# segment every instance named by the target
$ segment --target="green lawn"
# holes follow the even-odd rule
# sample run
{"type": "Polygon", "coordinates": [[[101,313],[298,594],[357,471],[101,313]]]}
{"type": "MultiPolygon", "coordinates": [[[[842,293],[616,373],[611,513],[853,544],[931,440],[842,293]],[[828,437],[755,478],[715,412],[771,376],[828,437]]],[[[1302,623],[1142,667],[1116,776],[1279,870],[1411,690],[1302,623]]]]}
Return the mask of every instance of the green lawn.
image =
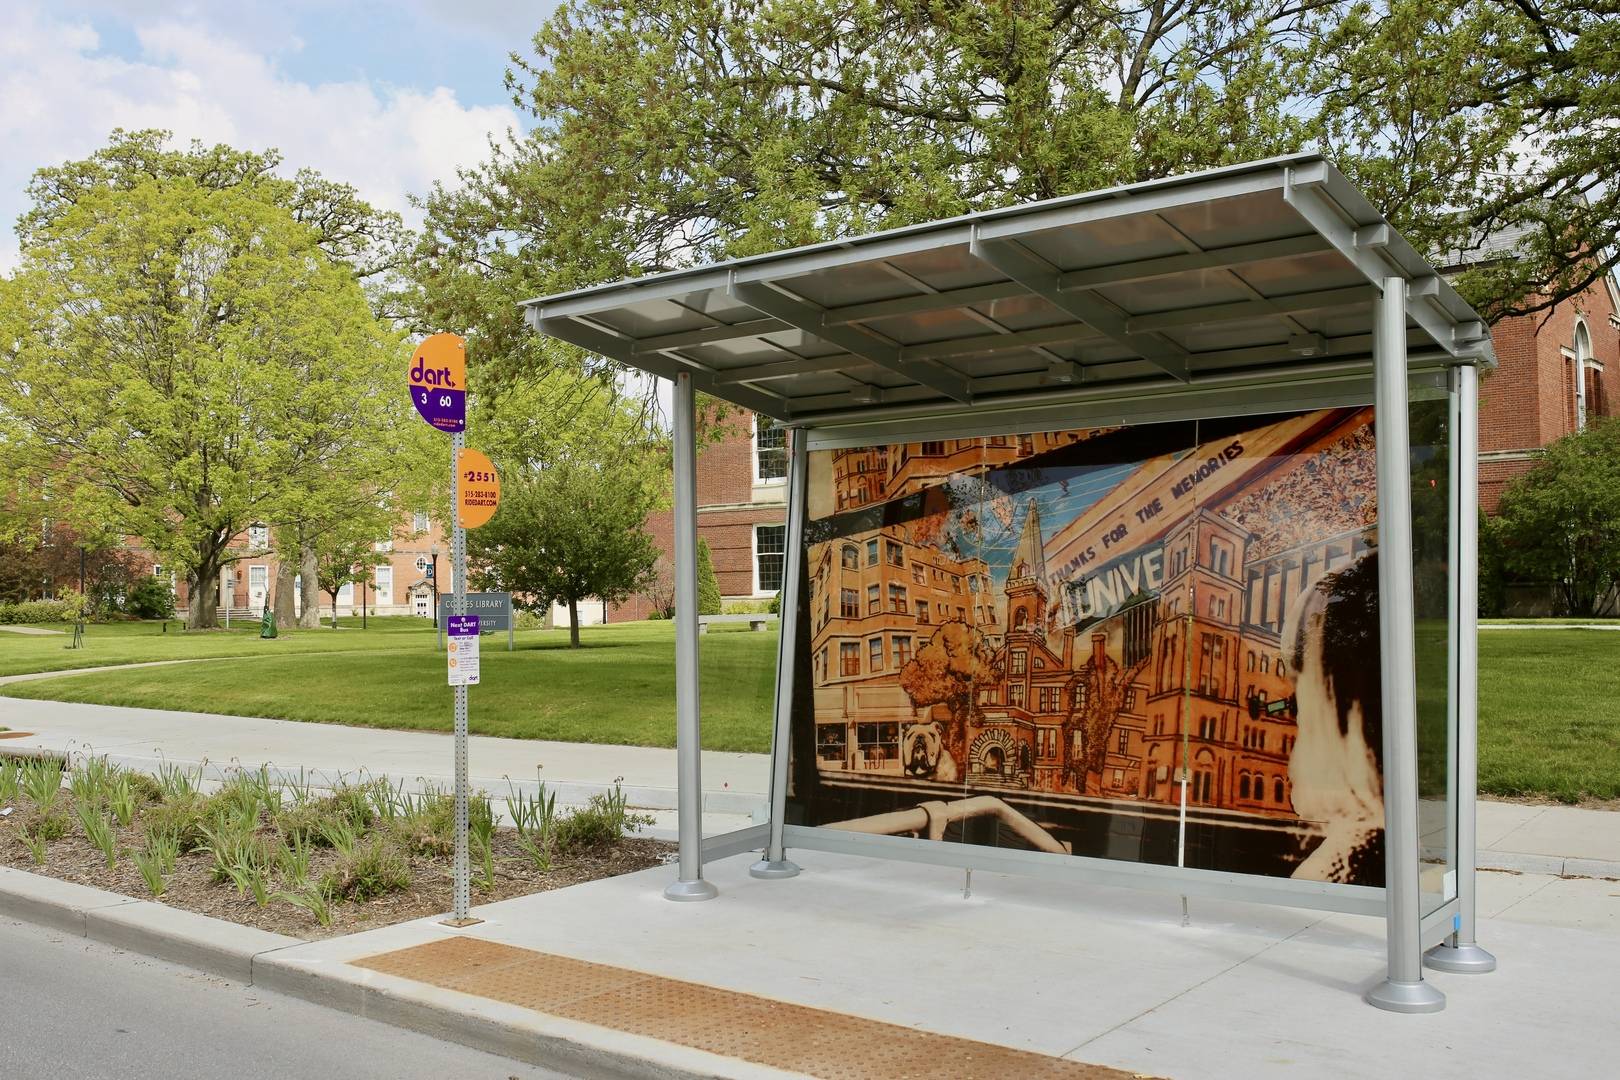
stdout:
{"type": "MultiPolygon", "coordinates": [[[[244,639],[244,652],[230,653],[231,641],[191,635],[192,655],[251,655],[251,661],[108,672],[16,684],[0,689],[11,696],[425,730],[450,730],[452,693],[432,631],[380,633],[374,639],[357,631],[306,631],[286,641],[294,650],[277,650],[279,642],[244,639]],[[314,647],[324,636],[349,647],[344,652],[322,652],[314,647]]],[[[567,630],[518,632],[516,652],[506,652],[504,633],[485,636],[481,649],[481,685],[470,689],[469,723],[473,733],[526,738],[655,746],[674,745],[673,624],[653,622],[584,629],[581,649],[567,648],[567,630]]],[[[703,743],[707,749],[762,752],[769,749],[777,633],[755,633],[744,627],[711,630],[702,644],[703,743]]],[[[0,666],[12,659],[13,641],[0,641],[0,666]]]]}
{"type": "MultiPolygon", "coordinates": [[[[87,625],[83,649],[67,649],[72,634],[35,636],[0,632],[0,675],[166,660],[224,657],[281,656],[291,653],[397,650],[405,646],[431,650],[436,647],[431,623],[421,618],[399,616],[368,619],[368,629],[359,631],[359,620],[340,619],[342,629],[282,630],[275,640],[260,640],[257,623],[196,632],[183,631],[178,622],[125,622],[87,625]]],[[[43,628],[61,630],[64,626],[43,624],[43,628]]]]}
{"type": "MultiPolygon", "coordinates": [[[[247,632],[160,636],[152,626],[97,628],[84,658],[61,648],[61,639],[0,635],[0,673],[192,656],[252,656],[251,661],[100,673],[0,687],[11,696],[206,711],[388,727],[449,730],[451,694],[430,626],[408,619],[374,621],[372,630],[304,631],[264,643],[247,632]]],[[[1572,802],[1584,798],[1620,798],[1620,635],[1574,630],[1488,631],[1480,635],[1480,792],[1489,794],[1546,796],[1572,802]]],[[[483,639],[483,684],[471,690],[471,727],[478,734],[654,746],[673,746],[673,624],[653,622],[585,629],[582,649],[568,650],[566,631],[519,632],[517,651],[508,655],[503,634],[483,639]]],[[[712,750],[767,751],[777,634],[719,627],[702,639],[704,745],[712,750]]],[[[1444,778],[1444,741],[1433,723],[1425,723],[1421,760],[1444,778]]],[[[1426,675],[1444,674],[1443,639],[1419,634],[1426,675]]],[[[1420,710],[1428,721],[1441,714],[1444,697],[1431,678],[1420,678],[1420,710]]]]}

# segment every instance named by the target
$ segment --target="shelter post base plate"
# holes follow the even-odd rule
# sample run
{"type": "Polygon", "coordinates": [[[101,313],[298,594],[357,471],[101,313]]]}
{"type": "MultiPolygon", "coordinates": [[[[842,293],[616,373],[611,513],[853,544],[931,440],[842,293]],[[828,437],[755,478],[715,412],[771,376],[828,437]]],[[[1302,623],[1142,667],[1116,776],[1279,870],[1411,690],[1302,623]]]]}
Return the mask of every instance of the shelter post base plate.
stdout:
{"type": "Polygon", "coordinates": [[[788,878],[796,876],[801,872],[801,868],[791,861],[785,858],[777,860],[762,858],[749,868],[750,877],[769,880],[788,878]]]}
{"type": "Polygon", "coordinates": [[[1444,994],[1425,981],[1406,982],[1386,979],[1365,993],[1367,1003],[1382,1010],[1408,1014],[1440,1012],[1445,1008],[1446,999],[1444,994]]]}
{"type": "Polygon", "coordinates": [[[1482,974],[1494,971],[1498,965],[1495,956],[1474,943],[1454,945],[1441,944],[1425,953],[1424,962],[1427,967],[1441,972],[1461,974],[1482,974]]]}
{"type": "Polygon", "coordinates": [[[680,902],[693,902],[714,899],[719,893],[714,885],[706,880],[700,878],[693,880],[677,880],[664,889],[664,897],[669,900],[680,902]]]}

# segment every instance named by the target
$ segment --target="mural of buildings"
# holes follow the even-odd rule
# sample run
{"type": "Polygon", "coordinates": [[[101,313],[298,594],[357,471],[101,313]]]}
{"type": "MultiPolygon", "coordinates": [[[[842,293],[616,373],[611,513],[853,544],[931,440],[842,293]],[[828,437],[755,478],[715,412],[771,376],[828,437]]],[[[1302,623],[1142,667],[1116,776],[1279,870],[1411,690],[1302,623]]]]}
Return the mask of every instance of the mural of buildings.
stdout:
{"type": "Polygon", "coordinates": [[[1369,410],[1340,409],[1292,416],[1247,429],[1230,423],[1173,451],[1124,456],[1100,442],[1097,463],[1075,448],[1102,431],[978,440],[829,451],[811,479],[832,480],[839,514],[812,523],[808,558],[812,673],[818,770],[834,782],[962,784],[964,792],[1174,808],[1186,803],[1226,817],[1298,823],[1288,762],[1299,732],[1292,657],[1282,641],[1287,613],[1301,592],[1368,552],[1375,525],[1375,466],[1369,410]],[[868,527],[841,535],[841,522],[868,527]],[[992,536],[999,522],[1010,542],[992,536]]]}

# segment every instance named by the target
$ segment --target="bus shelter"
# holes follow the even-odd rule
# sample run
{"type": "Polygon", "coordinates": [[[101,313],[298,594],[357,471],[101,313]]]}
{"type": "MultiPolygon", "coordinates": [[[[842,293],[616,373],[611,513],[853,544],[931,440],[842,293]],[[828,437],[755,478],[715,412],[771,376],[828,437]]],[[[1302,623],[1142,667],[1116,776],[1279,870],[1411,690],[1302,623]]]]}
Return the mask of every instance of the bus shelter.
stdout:
{"type": "Polygon", "coordinates": [[[1489,972],[1496,961],[1475,942],[1476,433],[1478,373],[1494,362],[1487,327],[1441,276],[1321,157],[1304,154],[1045,201],[539,298],[524,305],[537,330],[673,382],[679,863],[669,899],[710,899],[704,861],[762,849],[756,877],[792,877],[791,848],[817,849],[1164,891],[1384,916],[1389,971],[1366,999],[1382,1009],[1426,1013],[1445,1004],[1422,970],[1489,972]],[[702,836],[693,401],[700,391],[773,419],[790,430],[788,501],[768,824],[702,836]]]}

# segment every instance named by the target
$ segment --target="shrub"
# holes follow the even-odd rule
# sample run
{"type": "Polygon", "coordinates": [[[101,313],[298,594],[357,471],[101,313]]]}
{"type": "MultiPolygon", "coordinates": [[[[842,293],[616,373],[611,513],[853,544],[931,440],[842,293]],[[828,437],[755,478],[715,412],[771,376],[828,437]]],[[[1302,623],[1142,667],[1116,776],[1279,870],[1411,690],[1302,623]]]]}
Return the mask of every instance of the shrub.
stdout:
{"type": "Polygon", "coordinates": [[[407,796],[408,805],[392,824],[392,830],[397,839],[412,853],[442,857],[453,851],[454,835],[454,801],[452,796],[434,792],[428,792],[415,797],[407,796]]]}
{"type": "Polygon", "coordinates": [[[326,847],[334,846],[333,840],[359,834],[372,825],[377,816],[372,801],[372,788],[368,785],[359,787],[347,786],[338,789],[330,795],[282,808],[273,816],[276,829],[284,839],[326,847]]]}
{"type": "Polygon", "coordinates": [[[124,612],[141,619],[168,619],[174,616],[174,596],[166,582],[149,575],[138,581],[130,590],[124,602],[124,612]]]}
{"type": "Polygon", "coordinates": [[[593,795],[586,806],[575,810],[557,822],[555,833],[555,849],[560,853],[587,850],[622,839],[633,826],[653,823],[651,815],[629,813],[626,796],[616,783],[611,792],[593,795]]]}
{"type": "Polygon", "coordinates": [[[68,833],[70,825],[68,818],[64,814],[48,810],[37,817],[28,830],[31,835],[46,842],[53,842],[61,839],[68,833]]]}
{"type": "Polygon", "coordinates": [[[196,850],[205,844],[204,826],[207,822],[207,800],[195,791],[177,794],[147,809],[142,816],[142,825],[148,849],[152,848],[158,837],[172,836],[179,853],[186,853],[196,850]]]}
{"type": "Polygon", "coordinates": [[[59,623],[73,621],[83,615],[85,608],[83,597],[74,591],[56,599],[0,604],[0,625],[9,624],[59,623]]]}
{"type": "Polygon", "coordinates": [[[369,840],[340,856],[335,866],[322,877],[319,888],[324,895],[364,901],[407,888],[410,881],[410,867],[406,855],[396,843],[382,836],[372,836],[369,840]]]}
{"type": "Polygon", "coordinates": [[[544,616],[532,611],[519,609],[514,612],[513,619],[513,629],[523,631],[544,629],[544,616]]]}
{"type": "Polygon", "coordinates": [[[722,599],[706,539],[699,538],[697,546],[698,563],[697,606],[699,615],[716,615],[722,613],[722,599]]]}

